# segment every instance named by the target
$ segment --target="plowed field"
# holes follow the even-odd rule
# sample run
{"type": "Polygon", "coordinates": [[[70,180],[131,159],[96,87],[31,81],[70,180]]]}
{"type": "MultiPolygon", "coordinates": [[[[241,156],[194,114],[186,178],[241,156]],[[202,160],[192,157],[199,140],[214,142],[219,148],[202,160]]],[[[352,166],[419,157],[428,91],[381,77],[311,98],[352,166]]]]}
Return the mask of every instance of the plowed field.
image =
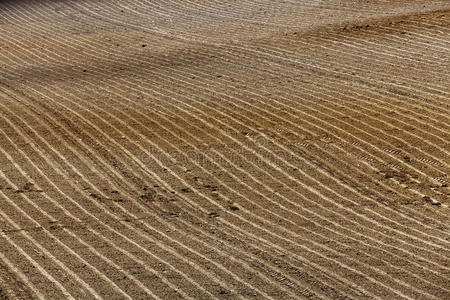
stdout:
{"type": "Polygon", "coordinates": [[[209,299],[251,298],[256,299],[450,299],[450,113],[450,1],[429,0],[124,0],[0,0],[0,298],[209,299]]]}

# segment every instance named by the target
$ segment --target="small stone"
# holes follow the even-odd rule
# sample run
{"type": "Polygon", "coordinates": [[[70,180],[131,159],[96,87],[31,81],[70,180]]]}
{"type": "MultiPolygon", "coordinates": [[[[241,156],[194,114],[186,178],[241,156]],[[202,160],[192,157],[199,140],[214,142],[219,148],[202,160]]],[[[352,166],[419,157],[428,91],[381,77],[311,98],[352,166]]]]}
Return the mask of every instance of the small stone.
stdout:
{"type": "Polygon", "coordinates": [[[215,212],[211,212],[207,215],[210,215],[208,216],[214,218],[219,216],[219,214],[215,212]]]}
{"type": "Polygon", "coordinates": [[[441,203],[436,200],[432,199],[431,202],[431,204],[437,206],[441,206],[441,203]]]}

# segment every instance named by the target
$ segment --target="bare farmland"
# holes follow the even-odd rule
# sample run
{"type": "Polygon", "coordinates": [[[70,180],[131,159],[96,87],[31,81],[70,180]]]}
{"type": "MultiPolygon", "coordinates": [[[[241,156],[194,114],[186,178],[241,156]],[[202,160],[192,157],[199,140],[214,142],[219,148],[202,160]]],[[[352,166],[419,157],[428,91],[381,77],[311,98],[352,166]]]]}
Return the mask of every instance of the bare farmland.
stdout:
{"type": "Polygon", "coordinates": [[[450,299],[449,143],[450,139],[450,5],[449,1],[395,0],[354,1],[340,0],[238,0],[151,0],[64,0],[0,1],[0,298],[211,299],[217,298],[326,299],[401,299],[450,299]]]}

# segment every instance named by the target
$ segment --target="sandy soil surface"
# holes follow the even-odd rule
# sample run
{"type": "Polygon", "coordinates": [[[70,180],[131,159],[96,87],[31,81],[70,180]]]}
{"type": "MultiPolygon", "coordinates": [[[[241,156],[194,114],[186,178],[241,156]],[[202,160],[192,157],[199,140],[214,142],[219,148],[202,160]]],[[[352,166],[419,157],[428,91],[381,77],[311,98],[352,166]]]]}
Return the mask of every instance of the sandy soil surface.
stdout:
{"type": "Polygon", "coordinates": [[[104,0],[10,0],[0,1],[0,298],[211,299],[217,298],[324,299],[450,299],[449,143],[450,139],[450,2],[429,0],[259,0],[104,0]]]}

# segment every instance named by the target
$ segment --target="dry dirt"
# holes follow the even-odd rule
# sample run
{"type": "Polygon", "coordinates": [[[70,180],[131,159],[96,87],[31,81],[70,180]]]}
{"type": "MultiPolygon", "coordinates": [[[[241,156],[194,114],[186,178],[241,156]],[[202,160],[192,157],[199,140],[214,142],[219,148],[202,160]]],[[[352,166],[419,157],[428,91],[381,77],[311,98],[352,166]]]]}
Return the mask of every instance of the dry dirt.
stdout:
{"type": "Polygon", "coordinates": [[[230,299],[234,298],[321,299],[450,299],[449,143],[450,139],[450,2],[429,0],[185,0],[43,0],[1,1],[0,13],[0,298],[91,298],[230,299]]]}

